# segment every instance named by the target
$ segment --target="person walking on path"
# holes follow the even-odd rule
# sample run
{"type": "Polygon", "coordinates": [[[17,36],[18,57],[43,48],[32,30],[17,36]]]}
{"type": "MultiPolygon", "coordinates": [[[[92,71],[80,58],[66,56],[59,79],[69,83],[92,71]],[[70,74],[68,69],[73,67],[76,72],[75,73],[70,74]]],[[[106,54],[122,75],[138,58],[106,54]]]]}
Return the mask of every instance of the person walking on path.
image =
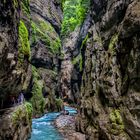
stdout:
{"type": "Polygon", "coordinates": [[[24,96],[22,92],[21,92],[18,97],[18,104],[22,104],[24,101],[24,96]]]}

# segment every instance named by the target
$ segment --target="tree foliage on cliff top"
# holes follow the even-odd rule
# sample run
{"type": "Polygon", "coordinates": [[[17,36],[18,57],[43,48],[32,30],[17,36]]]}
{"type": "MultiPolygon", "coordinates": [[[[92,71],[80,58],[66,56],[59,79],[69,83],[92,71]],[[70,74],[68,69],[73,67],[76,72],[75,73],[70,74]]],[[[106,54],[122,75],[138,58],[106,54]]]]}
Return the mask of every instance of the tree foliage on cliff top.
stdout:
{"type": "Polygon", "coordinates": [[[63,16],[62,28],[61,33],[62,36],[68,35],[71,31],[75,30],[76,27],[81,25],[84,20],[87,13],[88,9],[90,5],[90,0],[64,0],[62,1],[63,13],[64,13],[63,16]]]}

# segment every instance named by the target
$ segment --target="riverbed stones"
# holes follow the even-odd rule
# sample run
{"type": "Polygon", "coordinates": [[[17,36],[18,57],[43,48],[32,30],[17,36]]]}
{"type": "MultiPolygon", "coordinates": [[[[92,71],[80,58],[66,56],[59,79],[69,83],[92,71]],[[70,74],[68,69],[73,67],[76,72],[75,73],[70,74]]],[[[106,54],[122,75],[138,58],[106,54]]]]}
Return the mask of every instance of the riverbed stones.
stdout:
{"type": "Polygon", "coordinates": [[[75,120],[76,122],[75,116],[65,115],[61,115],[56,119],[55,124],[59,132],[64,136],[64,140],[86,140],[85,137],[85,135],[81,133],[77,132],[76,133],[75,124],[75,120]]]}

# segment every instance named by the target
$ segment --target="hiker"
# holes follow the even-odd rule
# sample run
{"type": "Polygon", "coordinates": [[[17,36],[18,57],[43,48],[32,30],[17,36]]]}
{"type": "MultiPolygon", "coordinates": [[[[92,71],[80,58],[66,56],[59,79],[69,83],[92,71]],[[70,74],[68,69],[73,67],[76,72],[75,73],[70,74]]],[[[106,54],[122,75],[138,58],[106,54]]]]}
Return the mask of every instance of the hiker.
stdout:
{"type": "Polygon", "coordinates": [[[24,96],[22,92],[21,92],[18,97],[18,104],[25,102],[24,101],[24,96]]]}

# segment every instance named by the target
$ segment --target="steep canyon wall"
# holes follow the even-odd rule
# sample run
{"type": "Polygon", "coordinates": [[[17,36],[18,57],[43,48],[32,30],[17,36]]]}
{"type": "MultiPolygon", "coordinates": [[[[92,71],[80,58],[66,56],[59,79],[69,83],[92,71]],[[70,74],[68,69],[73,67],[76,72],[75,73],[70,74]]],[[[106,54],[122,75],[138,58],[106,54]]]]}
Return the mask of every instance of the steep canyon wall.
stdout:
{"type": "MultiPolygon", "coordinates": [[[[11,96],[17,98],[20,92],[24,93],[25,99],[31,103],[33,107],[33,117],[39,117],[44,113],[45,109],[54,111],[63,109],[63,99],[78,106],[79,112],[76,125],[78,131],[86,134],[87,140],[134,140],[138,140],[140,136],[140,122],[139,118],[140,94],[140,66],[140,4],[139,0],[50,0],[24,0],[20,1],[16,0],[2,0],[0,3],[0,78],[0,109],[9,107],[11,104],[11,96]]],[[[17,125],[22,127],[15,127],[14,123],[12,124],[15,128],[15,132],[19,132],[21,128],[25,128],[26,136],[30,133],[31,119],[32,111],[31,107],[28,103],[13,109],[8,113],[12,116],[11,112],[17,112],[15,116],[22,116],[18,118],[25,121],[17,125]],[[21,107],[25,111],[23,116],[21,111],[21,107]],[[29,116],[25,113],[29,112],[29,116]]],[[[2,134],[4,126],[0,130],[0,138],[5,140],[8,135],[12,140],[14,133],[9,133],[9,126],[5,135],[2,134]]],[[[1,115],[3,119],[6,113],[2,112],[1,115]]],[[[19,136],[23,134],[15,133],[19,136]]],[[[11,119],[8,121],[10,126],[11,119]]]]}
{"type": "Polygon", "coordinates": [[[83,68],[82,82],[81,89],[81,101],[80,112],[77,125],[78,130],[86,134],[87,134],[87,139],[94,140],[92,139],[115,140],[128,140],[130,139],[135,140],[139,140],[140,123],[139,119],[140,91],[139,85],[140,83],[139,79],[140,69],[139,65],[140,59],[139,60],[140,42],[140,2],[136,0],[129,1],[125,1],[119,0],[120,1],[112,0],[103,1],[97,0],[92,0],[92,25],[88,32],[88,38],[86,44],[86,49],[84,53],[84,58],[85,60],[83,68]]]}

